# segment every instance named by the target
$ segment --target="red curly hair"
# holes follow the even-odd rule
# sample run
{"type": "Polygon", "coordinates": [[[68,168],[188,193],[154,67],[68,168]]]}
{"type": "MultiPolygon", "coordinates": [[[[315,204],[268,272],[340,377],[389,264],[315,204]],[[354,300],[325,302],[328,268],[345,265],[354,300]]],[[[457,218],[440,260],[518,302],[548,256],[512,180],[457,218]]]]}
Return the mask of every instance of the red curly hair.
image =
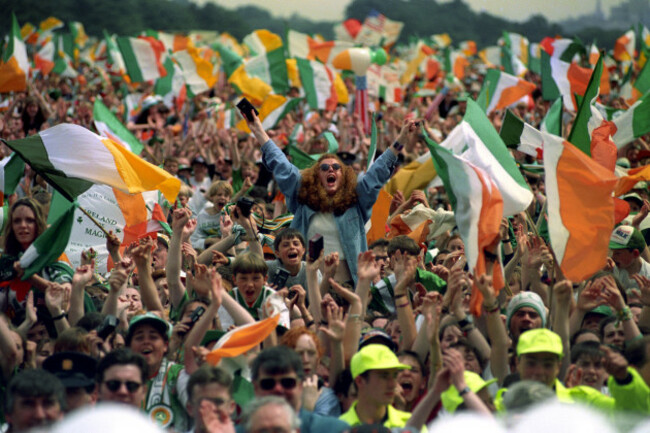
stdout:
{"type": "Polygon", "coordinates": [[[299,338],[304,335],[310,336],[315,343],[318,355],[318,358],[322,358],[325,352],[320,340],[314,332],[309,330],[305,327],[295,327],[286,332],[281,338],[279,342],[282,345],[284,345],[292,349],[295,349],[299,338]]]}
{"type": "Polygon", "coordinates": [[[301,184],[298,194],[298,202],[305,205],[318,212],[332,212],[337,216],[341,215],[349,208],[358,203],[358,198],[356,190],[357,176],[352,168],[342,163],[336,154],[328,154],[322,155],[314,165],[302,171],[301,184]],[[336,159],[342,168],[342,182],[340,187],[335,194],[330,196],[322,185],[318,176],[321,161],[329,158],[336,159]]]}

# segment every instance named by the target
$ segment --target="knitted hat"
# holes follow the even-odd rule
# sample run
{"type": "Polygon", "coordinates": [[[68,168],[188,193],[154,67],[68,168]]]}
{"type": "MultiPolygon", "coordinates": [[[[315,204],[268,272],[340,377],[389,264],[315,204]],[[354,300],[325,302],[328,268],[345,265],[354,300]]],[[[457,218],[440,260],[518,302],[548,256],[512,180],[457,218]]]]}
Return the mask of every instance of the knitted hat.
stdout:
{"type": "Polygon", "coordinates": [[[529,307],[534,309],[538,313],[542,320],[542,327],[546,327],[546,310],[543,302],[539,295],[533,292],[521,292],[513,297],[510,301],[507,307],[506,312],[507,321],[506,326],[509,330],[511,319],[515,312],[524,307],[529,307]]]}

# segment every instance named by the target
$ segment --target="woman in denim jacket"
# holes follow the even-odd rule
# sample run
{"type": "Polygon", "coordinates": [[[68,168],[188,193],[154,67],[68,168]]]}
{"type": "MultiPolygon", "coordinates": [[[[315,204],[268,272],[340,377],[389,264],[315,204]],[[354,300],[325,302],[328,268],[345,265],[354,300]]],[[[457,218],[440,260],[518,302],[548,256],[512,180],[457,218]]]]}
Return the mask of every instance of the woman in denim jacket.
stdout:
{"type": "Polygon", "coordinates": [[[312,167],[301,171],[289,161],[283,152],[267,135],[258,117],[253,113],[253,120],[247,124],[260,144],[263,155],[263,163],[273,174],[280,189],[285,196],[288,210],[295,215],[291,226],[301,231],[307,240],[318,234],[323,235],[326,255],[332,252],[338,252],[340,260],[335,279],[341,281],[357,280],[357,256],[367,250],[365,226],[380,190],[389,179],[398,161],[398,155],[407,141],[415,135],[418,125],[416,121],[408,121],[404,126],[396,142],[376,160],[366,172],[358,177],[351,168],[343,164],[336,154],[323,154],[312,167]]]}

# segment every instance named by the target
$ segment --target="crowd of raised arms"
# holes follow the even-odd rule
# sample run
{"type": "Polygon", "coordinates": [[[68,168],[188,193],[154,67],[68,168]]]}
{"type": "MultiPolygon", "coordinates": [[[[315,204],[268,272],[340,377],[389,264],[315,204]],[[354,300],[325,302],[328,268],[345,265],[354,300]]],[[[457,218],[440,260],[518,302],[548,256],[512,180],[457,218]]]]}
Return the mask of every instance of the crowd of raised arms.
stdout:
{"type": "MultiPolygon", "coordinates": [[[[254,112],[238,127],[222,124],[219,108],[242,98],[222,74],[209,90],[168,104],[155,94],[152,82],[135,84],[81,62],[75,78],[37,74],[29,77],[26,91],[1,94],[0,138],[12,143],[63,123],[77,124],[96,132],[92,106],[98,98],[145,147],[139,156],[183,181],[175,203],[158,200],[169,227],[124,245],[117,233],[106,233],[109,271],[96,269],[96,252],[86,249],[76,270],[64,256],[22,282],[21,256],[46,229],[54,188],[28,164],[14,193],[5,197],[0,263],[0,390],[2,431],[166,431],[205,433],[307,433],[425,431],[627,431],[650,414],[650,272],[648,184],[639,181],[622,199],[630,210],[607,229],[610,250],[601,270],[583,281],[569,281],[560,270],[548,234],[556,229],[549,221],[542,157],[507,149],[534,198],[525,211],[501,219],[497,238],[483,252],[487,266],[479,272],[468,265],[466,238],[459,229],[456,203],[431,168],[422,178],[417,169],[430,162],[430,142],[443,143],[479,95],[486,71],[476,60],[467,64],[465,78],[426,96],[417,93],[417,79],[404,87],[399,104],[371,95],[368,106],[377,128],[375,140],[355,110],[355,79],[344,78],[349,102],[316,111],[303,100],[269,129],[254,112]],[[138,93],[138,103],[127,105],[127,95],[138,93]]],[[[509,109],[534,128],[540,127],[553,101],[543,100],[540,76],[530,71],[523,77],[536,87],[531,93],[509,109]]],[[[650,160],[650,147],[640,136],[616,151],[618,170],[642,167],[650,160]]],[[[603,106],[628,109],[621,85],[623,63],[609,65],[611,92],[599,98],[603,106]]],[[[565,138],[572,129],[576,113],[566,109],[559,118],[565,138]]],[[[505,110],[491,110],[486,117],[497,132],[501,131],[505,110]]],[[[1,144],[3,163],[13,154],[9,146],[1,144]]],[[[289,93],[299,98],[303,89],[291,88],[289,93]]],[[[452,184],[459,173],[449,173],[452,184]]]]}

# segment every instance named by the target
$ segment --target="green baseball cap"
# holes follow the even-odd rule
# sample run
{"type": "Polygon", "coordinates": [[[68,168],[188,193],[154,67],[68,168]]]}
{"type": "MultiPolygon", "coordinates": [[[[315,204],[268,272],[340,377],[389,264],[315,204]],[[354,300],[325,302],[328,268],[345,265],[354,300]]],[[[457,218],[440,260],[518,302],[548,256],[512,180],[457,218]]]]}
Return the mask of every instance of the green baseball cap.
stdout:
{"type": "Polygon", "coordinates": [[[151,326],[155,329],[167,340],[170,338],[172,328],[168,322],[152,312],[147,312],[147,313],[135,316],[130,321],[126,339],[126,345],[129,346],[134,333],[138,326],[144,325],[146,324],[151,326]]]}
{"type": "Polygon", "coordinates": [[[561,359],[563,356],[563,348],[562,341],[559,335],[545,328],[527,330],[520,335],[517,347],[517,355],[520,356],[524,354],[539,353],[550,353],[558,355],[561,359]]]}
{"type": "Polygon", "coordinates": [[[645,249],[646,245],[643,235],[639,230],[629,225],[622,225],[615,228],[610,238],[609,247],[611,249],[636,249],[641,252],[645,249]]]}

